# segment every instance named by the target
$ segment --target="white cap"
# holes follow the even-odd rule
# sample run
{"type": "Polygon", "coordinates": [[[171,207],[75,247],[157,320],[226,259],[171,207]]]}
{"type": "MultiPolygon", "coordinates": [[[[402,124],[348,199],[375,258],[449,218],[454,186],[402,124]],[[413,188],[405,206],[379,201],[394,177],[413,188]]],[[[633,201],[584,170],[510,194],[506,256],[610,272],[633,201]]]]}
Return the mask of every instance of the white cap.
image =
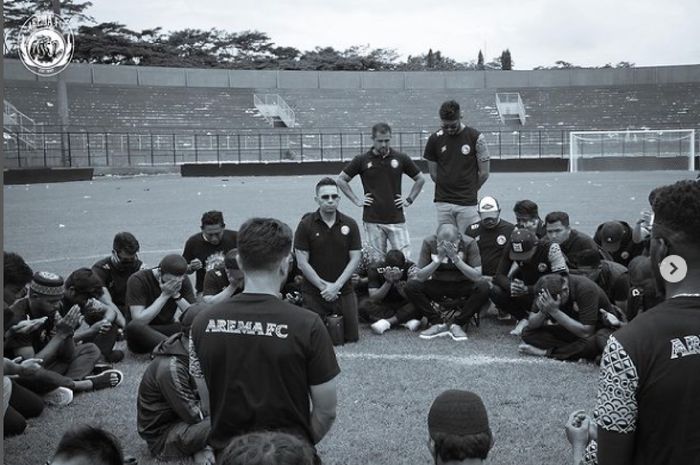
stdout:
{"type": "Polygon", "coordinates": [[[491,212],[495,212],[500,210],[499,204],[495,198],[490,196],[487,196],[482,198],[479,202],[477,211],[486,213],[491,212]]]}

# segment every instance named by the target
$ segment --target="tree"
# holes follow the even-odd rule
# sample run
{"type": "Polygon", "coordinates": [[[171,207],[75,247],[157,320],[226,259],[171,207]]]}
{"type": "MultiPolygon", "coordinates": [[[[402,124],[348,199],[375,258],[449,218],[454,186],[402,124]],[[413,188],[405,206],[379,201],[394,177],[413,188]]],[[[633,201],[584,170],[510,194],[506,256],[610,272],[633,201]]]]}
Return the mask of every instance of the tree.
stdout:
{"type": "Polygon", "coordinates": [[[479,50],[476,67],[477,70],[483,70],[484,68],[484,58],[483,54],[481,50],[479,50]]]}
{"type": "Polygon", "coordinates": [[[426,64],[428,69],[432,69],[434,66],[434,58],[432,49],[429,49],[429,51],[427,57],[427,62],[426,64]]]}
{"type": "MultiPolygon", "coordinates": [[[[6,45],[3,49],[8,51],[7,56],[12,57],[18,57],[17,45],[16,39],[23,24],[32,16],[38,12],[49,12],[53,10],[52,0],[4,0],[3,11],[6,45]]],[[[84,12],[93,4],[90,2],[77,2],[73,0],[60,0],[61,13],[61,17],[68,22],[73,29],[83,23],[94,23],[94,19],[84,12]]]]}
{"type": "Polygon", "coordinates": [[[504,70],[512,70],[512,67],[513,63],[511,58],[511,54],[508,48],[502,52],[501,57],[501,69],[504,70]]]}

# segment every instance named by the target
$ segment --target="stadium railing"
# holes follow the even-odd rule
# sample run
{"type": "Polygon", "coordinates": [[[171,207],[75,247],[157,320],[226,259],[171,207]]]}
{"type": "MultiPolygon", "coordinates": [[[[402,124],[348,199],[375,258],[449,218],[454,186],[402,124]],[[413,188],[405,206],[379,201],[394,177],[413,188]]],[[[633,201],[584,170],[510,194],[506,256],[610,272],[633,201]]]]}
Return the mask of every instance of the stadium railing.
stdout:
{"type": "MultiPolygon", "coordinates": [[[[127,167],[177,165],[185,163],[261,163],[327,161],[349,161],[356,155],[367,151],[372,145],[371,135],[365,128],[347,129],[341,130],[323,129],[311,130],[287,129],[271,130],[253,130],[169,131],[165,129],[142,132],[81,130],[68,132],[62,148],[60,131],[34,132],[34,145],[28,144],[22,132],[4,131],[5,168],[44,167],[127,167]],[[62,158],[62,149],[67,153],[62,158]]],[[[574,129],[502,130],[483,130],[493,159],[506,159],[569,158],[569,133],[574,129]]],[[[422,158],[425,143],[433,130],[413,129],[393,131],[392,147],[416,159],[422,158]]]]}

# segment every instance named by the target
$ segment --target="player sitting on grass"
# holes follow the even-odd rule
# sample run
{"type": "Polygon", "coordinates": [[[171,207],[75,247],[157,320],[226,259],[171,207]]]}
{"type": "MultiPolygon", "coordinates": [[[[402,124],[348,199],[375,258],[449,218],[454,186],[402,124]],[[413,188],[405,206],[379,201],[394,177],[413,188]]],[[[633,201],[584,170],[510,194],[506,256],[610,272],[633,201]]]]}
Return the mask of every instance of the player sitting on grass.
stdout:
{"type": "Polygon", "coordinates": [[[130,317],[125,304],[127,281],[130,276],[141,269],[143,265],[137,254],[140,248],[138,240],[130,232],[121,232],[116,234],[113,240],[112,251],[111,255],[96,262],[92,267],[93,272],[98,276],[103,285],[104,297],[110,299],[117,307],[128,321],[130,317]]]}
{"type": "Polygon", "coordinates": [[[606,252],[612,257],[612,260],[625,266],[635,257],[643,254],[645,246],[645,242],[635,242],[633,239],[633,232],[631,227],[625,221],[609,221],[599,225],[594,236],[595,242],[606,252]]]}
{"type": "Polygon", "coordinates": [[[164,257],[157,268],[142,270],[132,275],[129,279],[127,285],[127,296],[126,300],[131,312],[132,319],[126,328],[127,347],[134,353],[149,353],[158,344],[172,335],[181,331],[180,318],[182,314],[195,300],[194,292],[190,280],[186,277],[187,261],[180,255],[172,254],[164,257]]]}
{"type": "Polygon", "coordinates": [[[606,294],[609,300],[622,310],[626,311],[627,302],[629,290],[629,277],[627,268],[620,264],[609,260],[601,260],[600,255],[597,251],[589,250],[585,250],[578,255],[577,264],[578,267],[573,272],[587,277],[597,284],[606,294]]]}
{"type": "Polygon", "coordinates": [[[86,425],[81,425],[68,430],[61,439],[52,460],[48,461],[46,465],[124,465],[124,455],[118,439],[113,435],[99,428],[86,425]]]}
{"type": "Polygon", "coordinates": [[[664,300],[664,296],[657,289],[653,273],[650,257],[640,256],[634,258],[629,264],[629,291],[626,310],[627,320],[630,321],[640,314],[652,308],[664,300]]]}
{"type": "Polygon", "coordinates": [[[377,334],[381,334],[397,325],[404,325],[414,332],[420,327],[420,314],[412,303],[408,301],[405,292],[405,287],[408,280],[413,277],[418,268],[414,263],[406,259],[403,253],[399,250],[394,249],[387,252],[384,261],[370,266],[369,273],[369,297],[359,304],[360,312],[366,315],[373,323],[370,328],[377,334]]]}
{"type": "Polygon", "coordinates": [[[465,328],[474,316],[488,300],[489,290],[488,282],[482,278],[480,256],[478,246],[475,240],[461,234],[457,227],[451,224],[443,224],[438,227],[436,234],[429,236],[423,241],[417,270],[413,279],[410,279],[405,287],[406,296],[416,307],[431,326],[419,334],[422,339],[450,336],[456,341],[467,341],[465,328]],[[445,312],[442,305],[449,301],[455,308],[445,312]]]}
{"type": "Polygon", "coordinates": [[[41,395],[48,395],[46,399],[48,403],[65,404],[68,397],[72,398],[72,393],[65,390],[80,392],[119,386],[124,376],[118,370],[108,370],[93,376],[90,376],[101,354],[97,346],[91,343],[74,344],[74,331],[81,319],[80,306],[74,305],[62,318],[57,312],[64,293],[64,283],[62,278],[56,274],[45,272],[36,272],[30,285],[29,295],[19,300],[11,307],[14,315],[12,326],[23,320],[33,321],[30,330],[13,334],[10,338],[5,340],[5,355],[9,358],[40,359],[44,368],[28,376],[19,378],[18,382],[30,390],[41,395]]]}
{"type": "Polygon", "coordinates": [[[602,290],[593,282],[584,276],[551,274],[538,279],[535,287],[536,296],[532,313],[529,318],[529,323],[522,333],[523,344],[518,347],[521,352],[532,355],[545,356],[560,360],[574,360],[583,359],[594,360],[600,352],[596,339],[596,331],[604,326],[600,320],[600,310],[612,311],[610,303],[602,290]]]}
{"type": "Polygon", "coordinates": [[[205,444],[211,429],[208,413],[204,411],[198,396],[195,382],[189,374],[189,333],[192,322],[197,314],[206,304],[195,304],[188,308],[182,318],[182,332],[172,336],[158,345],[152,353],[153,360],[146,370],[138,388],[137,410],[139,435],[145,440],[152,455],[161,461],[174,461],[193,456],[194,463],[198,465],[207,465],[214,462],[213,451],[205,444]]]}
{"type": "Polygon", "coordinates": [[[243,290],[243,274],[238,265],[236,257],[238,251],[234,249],[227,252],[222,262],[212,269],[207,271],[204,278],[203,289],[203,301],[212,304],[223,301],[239,293],[243,290]]]}
{"type": "Polygon", "coordinates": [[[599,247],[590,236],[570,227],[570,221],[569,216],[566,212],[556,211],[548,214],[545,218],[545,223],[547,238],[551,242],[559,244],[562,252],[567,260],[567,263],[570,268],[576,268],[579,254],[588,251],[594,251],[598,253],[599,247]]]}
{"type": "Polygon", "coordinates": [[[568,273],[568,268],[558,244],[552,243],[545,239],[539,239],[531,229],[520,228],[514,230],[510,237],[508,250],[503,254],[497,274],[494,278],[490,296],[492,301],[499,309],[512,315],[518,322],[511,332],[512,335],[520,335],[527,324],[528,314],[532,307],[534,299],[534,285],[540,277],[553,272],[563,274],[568,273]]]}
{"type": "Polygon", "coordinates": [[[124,356],[123,351],[113,349],[120,332],[126,325],[125,318],[109,298],[109,294],[105,294],[103,284],[97,275],[90,268],[80,268],[69,275],[65,283],[65,292],[58,309],[60,315],[65,315],[69,309],[76,305],[80,308],[80,312],[87,326],[76,328],[74,339],[78,342],[92,342],[99,348],[102,355],[102,359],[110,363],[120,362],[124,356]]]}
{"type": "Polygon", "coordinates": [[[486,409],[480,397],[476,394],[468,391],[449,390],[440,394],[434,401],[428,414],[429,446],[435,465],[452,464],[480,464],[485,461],[493,444],[493,436],[490,428],[486,409]]]}

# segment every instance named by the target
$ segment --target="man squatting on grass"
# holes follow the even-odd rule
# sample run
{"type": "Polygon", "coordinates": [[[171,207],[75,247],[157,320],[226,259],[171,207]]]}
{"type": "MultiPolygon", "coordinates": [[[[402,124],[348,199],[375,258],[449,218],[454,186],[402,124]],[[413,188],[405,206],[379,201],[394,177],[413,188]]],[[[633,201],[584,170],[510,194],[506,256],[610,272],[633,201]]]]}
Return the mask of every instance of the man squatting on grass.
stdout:
{"type": "Polygon", "coordinates": [[[666,300],[641,314],[610,336],[602,357],[596,406],[591,419],[583,410],[572,413],[566,425],[567,435],[573,447],[573,464],[628,465],[700,464],[700,401],[698,395],[700,383],[700,234],[700,183],[696,181],[680,181],[656,189],[653,203],[654,219],[650,241],[650,260],[658,288],[665,291],[666,300]],[[674,283],[664,280],[659,269],[663,259],[672,255],[682,258],[687,265],[687,273],[684,279],[674,283]]]}

